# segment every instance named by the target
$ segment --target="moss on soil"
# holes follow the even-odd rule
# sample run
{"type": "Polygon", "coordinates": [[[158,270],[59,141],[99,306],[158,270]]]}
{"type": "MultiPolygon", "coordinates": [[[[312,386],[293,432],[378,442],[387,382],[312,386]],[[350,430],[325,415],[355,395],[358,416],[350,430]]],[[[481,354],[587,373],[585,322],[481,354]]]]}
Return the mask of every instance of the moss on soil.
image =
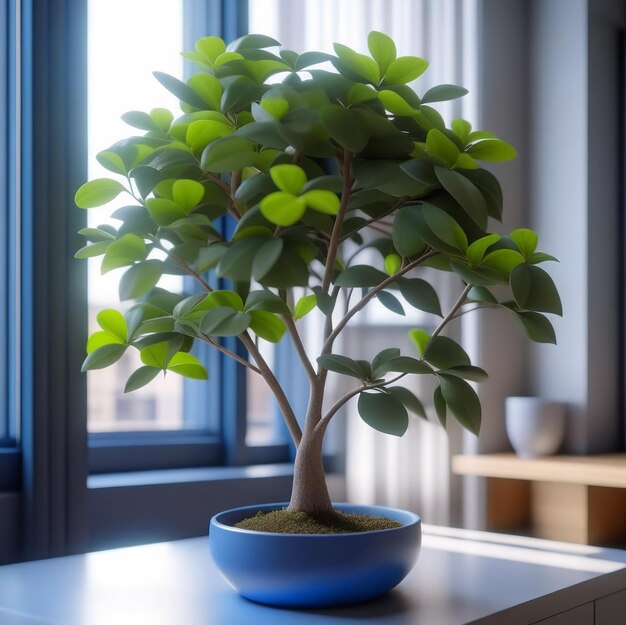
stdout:
{"type": "Polygon", "coordinates": [[[336,512],[332,514],[312,515],[302,512],[293,512],[282,509],[265,513],[260,511],[254,516],[243,520],[235,524],[235,527],[257,531],[266,532],[292,534],[328,534],[361,532],[394,528],[402,526],[398,522],[384,517],[336,512]]]}

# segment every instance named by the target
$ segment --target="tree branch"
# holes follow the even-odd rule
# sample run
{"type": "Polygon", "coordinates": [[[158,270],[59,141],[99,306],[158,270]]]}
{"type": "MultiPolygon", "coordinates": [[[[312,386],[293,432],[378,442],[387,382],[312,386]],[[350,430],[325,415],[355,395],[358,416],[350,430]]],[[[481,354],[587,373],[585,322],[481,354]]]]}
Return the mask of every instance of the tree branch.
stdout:
{"type": "Polygon", "coordinates": [[[309,359],[294,321],[292,317],[288,315],[282,315],[296,350],[309,379],[312,383],[316,378],[316,374],[309,359]]]}
{"type": "Polygon", "coordinates": [[[322,287],[323,293],[328,293],[329,288],[331,281],[338,249],[341,239],[341,231],[350,197],[352,182],[351,169],[352,153],[345,149],[342,167],[343,186],[340,205],[333,228],[329,245],[326,261],[326,267],[322,287]]]}
{"type": "Polygon", "coordinates": [[[456,302],[448,313],[433,332],[431,336],[433,337],[438,335],[452,318],[453,318],[455,314],[462,305],[466,298],[473,285],[467,284],[463,290],[460,296],[456,302]]]}
{"type": "Polygon", "coordinates": [[[395,280],[419,265],[429,258],[439,253],[434,250],[429,250],[419,258],[412,261],[374,287],[360,300],[351,308],[336,326],[326,340],[322,350],[322,354],[326,354],[330,352],[333,342],[349,321],[355,314],[365,307],[366,304],[379,292],[394,282],[395,280]]]}
{"type": "Polygon", "coordinates": [[[262,376],[275,397],[296,447],[300,444],[302,433],[292,408],[286,395],[280,384],[248,333],[246,332],[238,336],[242,342],[254,359],[262,376]]]}
{"type": "Polygon", "coordinates": [[[203,341],[210,345],[214,348],[237,362],[242,365],[260,375],[261,375],[261,371],[256,366],[230,350],[212,339],[205,335],[201,334],[197,337],[203,341]]]}
{"type": "Polygon", "coordinates": [[[201,284],[206,291],[213,292],[214,290],[206,280],[187,263],[162,245],[159,241],[155,241],[155,244],[176,264],[182,268],[201,284]]]}
{"type": "Polygon", "coordinates": [[[392,213],[397,209],[401,207],[405,203],[402,201],[398,201],[386,212],[381,215],[374,217],[370,218],[360,226],[348,234],[344,235],[340,238],[340,243],[344,242],[347,239],[356,233],[372,224],[381,220],[392,213]]]}

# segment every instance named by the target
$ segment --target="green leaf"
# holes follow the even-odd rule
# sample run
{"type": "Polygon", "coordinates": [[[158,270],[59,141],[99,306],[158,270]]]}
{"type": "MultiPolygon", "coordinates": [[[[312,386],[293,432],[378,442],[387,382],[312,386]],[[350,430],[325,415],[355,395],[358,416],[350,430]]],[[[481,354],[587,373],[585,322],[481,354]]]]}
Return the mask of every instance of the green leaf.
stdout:
{"type": "Polygon", "coordinates": [[[183,82],[172,76],[162,72],[152,72],[155,77],[163,86],[180,100],[183,102],[201,110],[206,108],[206,104],[204,101],[193,89],[183,82]]]}
{"type": "Polygon", "coordinates": [[[319,110],[320,117],[330,136],[345,149],[356,154],[363,150],[369,140],[369,134],[366,127],[361,118],[355,115],[354,111],[346,109],[338,105],[331,104],[319,110]]]}
{"type": "Polygon", "coordinates": [[[432,374],[433,372],[432,368],[426,363],[420,360],[406,356],[396,356],[398,357],[391,358],[379,366],[377,370],[377,374],[382,375],[389,372],[407,373],[416,374],[432,374]]]}
{"type": "Polygon", "coordinates": [[[78,231],[78,234],[86,237],[89,241],[100,242],[106,241],[110,242],[115,239],[115,230],[111,228],[111,232],[102,228],[109,226],[102,226],[98,228],[84,228],[78,231]]]}
{"type": "Polygon", "coordinates": [[[341,63],[341,65],[351,72],[373,84],[377,84],[380,80],[380,72],[378,64],[371,58],[365,55],[356,52],[350,48],[341,44],[335,43],[333,47],[341,63]]]}
{"type": "Polygon", "coordinates": [[[203,185],[195,180],[185,179],[177,179],[172,186],[172,200],[178,204],[187,214],[201,202],[205,194],[205,189],[203,185]]]}
{"type": "Polygon", "coordinates": [[[105,253],[109,246],[111,242],[109,241],[102,241],[89,245],[85,246],[81,248],[75,253],[74,258],[79,259],[85,259],[101,255],[105,253]]]}
{"type": "Polygon", "coordinates": [[[475,170],[479,168],[478,163],[470,156],[466,153],[462,152],[459,156],[454,164],[454,169],[475,170]]]}
{"type": "Polygon", "coordinates": [[[208,379],[208,374],[204,366],[196,356],[187,352],[177,352],[172,357],[167,366],[167,369],[178,374],[191,379],[204,380],[208,379]]]}
{"type": "Polygon", "coordinates": [[[300,55],[299,56],[295,66],[296,71],[300,71],[307,67],[328,61],[332,60],[332,55],[325,53],[313,51],[305,52],[300,55]]]}
{"type": "Polygon", "coordinates": [[[376,430],[384,433],[400,437],[404,435],[408,427],[408,413],[402,402],[395,398],[394,396],[387,393],[373,392],[364,392],[359,395],[358,404],[358,411],[363,421],[376,430]]]}
{"type": "Polygon", "coordinates": [[[280,121],[289,110],[289,102],[283,98],[263,98],[260,105],[273,119],[280,121]]]}
{"type": "Polygon", "coordinates": [[[386,372],[384,368],[385,363],[394,358],[400,356],[400,350],[397,348],[385,348],[375,356],[372,362],[373,374],[374,378],[378,378],[385,374],[386,372]]]}
{"type": "Polygon", "coordinates": [[[433,164],[429,161],[421,158],[414,158],[401,164],[401,169],[417,180],[429,186],[438,186],[439,183],[437,177],[435,176],[433,164]]]}
{"type": "Polygon", "coordinates": [[[146,294],[155,287],[162,275],[163,265],[162,261],[154,259],[149,259],[138,263],[129,268],[120,279],[119,290],[119,294],[120,300],[134,299],[146,294]]]}
{"type": "Polygon", "coordinates": [[[462,87],[450,84],[442,84],[433,87],[430,89],[422,96],[421,101],[424,104],[434,102],[439,102],[451,100],[459,98],[467,94],[468,90],[462,87]]]}
{"type": "MultiPolygon", "coordinates": [[[[455,250],[465,253],[467,249],[468,245],[467,237],[458,223],[443,210],[431,204],[424,203],[421,208],[421,214],[423,217],[426,225],[439,241],[443,242],[446,246],[455,250]]],[[[437,249],[437,241],[426,241],[437,249]]],[[[425,237],[427,233],[423,232],[421,237],[425,237]]],[[[445,249],[441,251],[449,251],[445,249]]]]}
{"type": "Polygon", "coordinates": [[[477,160],[499,162],[514,159],[517,155],[516,150],[508,143],[499,139],[486,138],[472,143],[466,150],[468,154],[477,160]]]}
{"type": "Polygon", "coordinates": [[[384,306],[389,310],[395,313],[400,315],[405,316],[405,312],[403,307],[400,301],[392,294],[386,291],[381,291],[376,294],[376,298],[380,301],[380,303],[384,306]]]}
{"type": "Polygon", "coordinates": [[[541,263],[549,261],[559,262],[557,258],[551,255],[541,252],[533,252],[526,260],[528,263],[533,264],[541,263]]]}
{"type": "Polygon", "coordinates": [[[444,399],[442,393],[440,386],[439,386],[434,390],[433,400],[436,414],[442,426],[442,427],[446,428],[447,416],[447,407],[444,399]]]}
{"type": "Polygon", "coordinates": [[[391,63],[396,59],[397,53],[395,44],[389,36],[377,31],[371,31],[368,36],[368,48],[371,55],[378,65],[381,75],[384,75],[391,63]]]}
{"type": "Polygon", "coordinates": [[[430,283],[422,279],[416,278],[399,278],[396,282],[400,291],[409,304],[420,310],[440,316],[442,316],[441,307],[437,293],[430,283]]]}
{"type": "Polygon", "coordinates": [[[271,167],[269,171],[271,177],[274,183],[279,190],[290,194],[296,196],[300,194],[307,180],[306,174],[302,168],[296,165],[290,164],[282,164],[271,167]]]}
{"type": "Polygon", "coordinates": [[[489,234],[477,240],[470,244],[467,250],[467,258],[471,265],[478,265],[482,260],[487,249],[492,245],[500,240],[501,236],[497,234],[489,234]]]}
{"type": "MultiPolygon", "coordinates": [[[[456,171],[444,168],[439,166],[435,166],[435,173],[438,179],[444,188],[461,206],[465,212],[478,227],[483,231],[487,228],[488,213],[486,202],[481,192],[465,177],[456,171]]],[[[430,130],[429,135],[434,132],[439,132],[435,130],[430,130]]]]}
{"type": "Polygon", "coordinates": [[[118,181],[106,178],[98,178],[84,184],[76,191],[75,198],[75,202],[78,207],[84,209],[98,207],[106,204],[117,197],[121,192],[126,191],[125,187],[118,181]]]}
{"type": "Polygon", "coordinates": [[[130,111],[121,115],[121,119],[130,126],[143,130],[150,131],[160,130],[155,122],[147,113],[140,111],[130,111]]]}
{"type": "Polygon", "coordinates": [[[425,350],[427,345],[431,338],[430,334],[425,331],[421,329],[413,329],[409,331],[409,337],[416,347],[420,356],[424,357],[425,350]]]}
{"type": "Polygon", "coordinates": [[[525,336],[536,342],[553,344],[557,344],[554,328],[548,319],[542,314],[535,312],[523,312],[511,311],[516,324],[525,336]]]}
{"type": "Polygon", "coordinates": [[[399,253],[407,257],[417,256],[424,252],[426,248],[426,243],[420,238],[420,228],[422,221],[420,217],[420,208],[413,206],[404,206],[397,214],[393,224],[393,240],[394,246],[399,253]]]}
{"type": "Polygon", "coordinates": [[[481,265],[494,269],[500,273],[504,278],[508,280],[511,271],[517,266],[524,262],[524,257],[517,251],[509,249],[498,249],[486,255],[483,259],[481,265]]]}
{"type": "Polygon", "coordinates": [[[205,56],[210,61],[214,63],[217,58],[226,51],[226,44],[221,38],[214,36],[207,36],[197,40],[195,43],[195,50],[205,56]]]}
{"type": "Polygon", "coordinates": [[[529,229],[522,228],[514,230],[510,233],[510,237],[516,244],[524,258],[527,258],[535,252],[538,242],[538,237],[537,233],[529,229]]]}
{"type": "Polygon", "coordinates": [[[355,265],[346,269],[340,273],[335,282],[336,286],[347,287],[369,287],[376,286],[389,277],[384,272],[367,265],[355,265]]]}
{"type": "Polygon", "coordinates": [[[551,277],[542,269],[536,266],[523,263],[514,268],[510,276],[510,286],[517,305],[522,309],[539,312],[545,312],[562,315],[562,304],[555,285],[551,277]]]}
{"type": "Polygon", "coordinates": [[[271,238],[264,242],[260,247],[254,258],[252,266],[252,277],[258,281],[262,280],[266,275],[274,266],[280,258],[283,249],[284,243],[283,239],[279,238],[271,238]]]}
{"type": "Polygon", "coordinates": [[[426,346],[423,356],[428,362],[437,367],[443,369],[460,366],[467,366],[471,365],[470,358],[460,345],[452,339],[448,337],[438,335],[430,338],[426,346]]]}
{"type": "Polygon", "coordinates": [[[356,104],[360,104],[365,102],[369,102],[377,98],[377,92],[371,87],[362,83],[354,83],[348,93],[348,103],[351,107],[356,104]]]}
{"type": "Polygon", "coordinates": [[[273,343],[279,343],[286,330],[286,324],[278,317],[274,313],[258,310],[250,312],[252,319],[249,327],[259,337],[273,343]]]}
{"type": "Polygon", "coordinates": [[[364,381],[370,378],[370,372],[366,369],[364,369],[361,363],[343,355],[333,354],[318,356],[317,361],[319,366],[330,371],[357,378],[364,381]]]}
{"type": "Polygon", "coordinates": [[[154,342],[140,348],[140,355],[142,362],[146,365],[163,370],[166,369],[172,357],[179,349],[183,341],[182,337],[178,337],[174,340],[160,341],[157,336],[154,342]]]}
{"type": "Polygon", "coordinates": [[[82,366],[81,371],[85,372],[85,371],[104,368],[109,366],[118,361],[125,352],[128,346],[120,344],[107,344],[92,351],[85,359],[82,366]]]}
{"type": "Polygon", "coordinates": [[[88,354],[103,346],[113,344],[124,345],[126,341],[108,332],[102,331],[98,331],[91,334],[87,342],[86,350],[88,354]]]}
{"type": "Polygon", "coordinates": [[[503,203],[503,197],[501,188],[499,183],[493,174],[484,169],[477,169],[475,170],[465,170],[461,173],[472,182],[482,193],[486,202],[489,215],[495,219],[501,220],[503,203]]]}
{"type": "Polygon", "coordinates": [[[150,366],[143,366],[136,370],[129,376],[124,389],[124,393],[128,393],[136,390],[146,385],[150,382],[160,373],[161,369],[150,366]]]}
{"type": "Polygon", "coordinates": [[[239,137],[224,137],[215,141],[206,146],[202,154],[201,163],[202,169],[216,173],[237,171],[246,167],[255,165],[258,158],[255,143],[245,138],[239,137]]]}
{"type": "Polygon", "coordinates": [[[451,124],[451,128],[457,135],[463,144],[466,144],[472,128],[470,123],[465,120],[461,119],[454,119],[451,124]]]}
{"type": "Polygon", "coordinates": [[[436,128],[429,130],[426,140],[426,146],[430,155],[438,157],[451,168],[454,165],[460,153],[458,147],[442,132],[436,128]]]}
{"type": "Polygon", "coordinates": [[[457,421],[465,428],[477,436],[480,430],[481,420],[481,407],[479,399],[473,388],[464,380],[453,375],[439,374],[441,394],[447,406],[457,421]]]}
{"type": "MultiPolygon", "coordinates": [[[[187,83],[213,111],[220,111],[220,104],[222,93],[222,87],[219,80],[216,77],[206,73],[198,73],[193,75],[188,79],[187,83]]],[[[206,106],[201,107],[206,109],[206,106]]]]}
{"type": "Polygon", "coordinates": [[[446,369],[444,373],[454,375],[458,377],[476,382],[483,382],[488,378],[488,374],[481,368],[474,366],[459,366],[446,369]]]}
{"type": "Polygon", "coordinates": [[[125,318],[119,311],[112,309],[106,309],[101,311],[97,315],[97,322],[103,330],[117,337],[124,343],[128,341],[128,332],[125,318]]]}
{"type": "Polygon", "coordinates": [[[298,222],[302,217],[306,210],[306,204],[304,199],[286,192],[279,191],[272,193],[264,198],[260,204],[260,210],[264,217],[273,224],[285,227],[290,226],[298,222]]]}
{"type": "Polygon", "coordinates": [[[385,392],[393,397],[404,405],[406,409],[424,419],[427,419],[426,413],[422,403],[415,395],[415,394],[405,387],[399,386],[385,388],[385,392]]]}
{"type": "Polygon", "coordinates": [[[335,193],[327,190],[319,189],[315,189],[306,192],[301,196],[307,207],[324,214],[337,215],[340,205],[340,201],[335,193]]]}
{"type": "Polygon", "coordinates": [[[395,84],[405,84],[414,80],[422,74],[429,66],[428,62],[418,57],[410,56],[402,56],[391,62],[385,74],[385,82],[395,84]]]}
{"type": "Polygon", "coordinates": [[[250,292],[247,298],[244,309],[247,312],[258,310],[283,314],[290,314],[290,310],[286,303],[277,295],[270,291],[264,290],[258,290],[250,292]]]}
{"type": "Polygon", "coordinates": [[[162,108],[155,108],[151,110],[149,115],[160,131],[167,132],[172,124],[173,118],[173,114],[169,110],[162,108]]]}
{"type": "Polygon", "coordinates": [[[144,240],[140,237],[134,234],[128,234],[124,235],[112,242],[108,246],[103,259],[101,269],[103,274],[113,269],[132,264],[137,261],[145,259],[148,253],[144,240]]]}
{"type": "Polygon", "coordinates": [[[276,39],[262,34],[247,34],[231,42],[227,47],[227,51],[238,51],[258,49],[262,49],[282,45],[276,39]]]}
{"type": "Polygon", "coordinates": [[[197,120],[190,123],[187,127],[185,138],[186,143],[191,146],[193,153],[198,153],[202,150],[209,144],[217,139],[227,136],[233,133],[233,128],[227,124],[214,120],[197,120]]]}
{"type": "Polygon", "coordinates": [[[316,307],[317,303],[317,297],[314,293],[312,294],[306,295],[300,298],[296,304],[294,308],[294,317],[297,321],[305,316],[316,307]]]}
{"type": "Polygon", "coordinates": [[[120,155],[112,151],[105,150],[100,152],[96,155],[96,159],[103,167],[112,172],[126,177],[127,171],[127,167],[120,155]]]}
{"type": "Polygon", "coordinates": [[[200,326],[203,333],[212,336],[235,336],[244,332],[249,326],[252,319],[252,313],[242,312],[236,312],[232,308],[220,307],[208,311],[203,318],[200,326]]]}
{"type": "Polygon", "coordinates": [[[187,213],[175,202],[171,200],[163,198],[150,198],[145,201],[147,211],[155,222],[161,226],[168,226],[177,221],[186,217],[187,213]]]}
{"type": "Polygon", "coordinates": [[[387,255],[384,260],[385,272],[390,276],[395,274],[402,266],[402,258],[397,254],[393,253],[387,255]]]}
{"type": "Polygon", "coordinates": [[[243,300],[239,294],[230,290],[215,290],[206,296],[202,303],[195,308],[195,310],[202,309],[209,310],[213,308],[223,307],[227,307],[240,312],[244,310],[243,300]]]}
{"type": "Polygon", "coordinates": [[[398,116],[413,117],[417,111],[409,104],[400,95],[393,91],[389,90],[382,90],[378,93],[378,97],[387,111],[398,116]]]}

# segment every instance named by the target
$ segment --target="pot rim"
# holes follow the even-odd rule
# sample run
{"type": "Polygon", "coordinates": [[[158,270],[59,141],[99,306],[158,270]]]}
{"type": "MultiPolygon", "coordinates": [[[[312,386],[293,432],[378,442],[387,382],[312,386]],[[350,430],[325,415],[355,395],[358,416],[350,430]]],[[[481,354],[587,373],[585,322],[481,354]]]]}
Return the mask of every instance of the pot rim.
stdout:
{"type": "Polygon", "coordinates": [[[261,511],[269,508],[276,509],[287,507],[290,502],[276,502],[236,507],[221,511],[214,515],[210,521],[210,526],[214,526],[229,532],[278,538],[287,537],[312,540],[345,538],[359,536],[370,536],[397,531],[416,526],[421,526],[421,519],[419,515],[407,510],[385,506],[344,502],[333,503],[333,507],[337,507],[342,511],[352,508],[363,508],[372,509],[384,517],[384,511],[400,512],[408,517],[407,522],[397,521],[403,523],[398,527],[358,532],[347,532],[323,534],[310,534],[267,532],[234,527],[223,522],[218,518],[234,512],[255,511],[261,511]]]}

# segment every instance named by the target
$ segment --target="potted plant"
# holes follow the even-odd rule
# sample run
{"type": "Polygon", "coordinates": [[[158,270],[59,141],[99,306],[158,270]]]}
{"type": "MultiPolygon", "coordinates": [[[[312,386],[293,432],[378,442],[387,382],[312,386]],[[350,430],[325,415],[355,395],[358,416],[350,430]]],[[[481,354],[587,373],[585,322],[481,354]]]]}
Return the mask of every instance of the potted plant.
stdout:
{"type": "Polygon", "coordinates": [[[353,398],[364,422],[388,435],[403,436],[411,415],[428,418],[422,399],[398,383],[405,376],[432,376],[435,380],[434,413],[444,427],[450,416],[475,435],[479,432],[482,408],[471,384],[487,377],[457,342],[441,333],[452,320],[468,311],[490,306],[504,309],[532,341],[555,342],[553,327],[543,313],[561,314],[561,304],[552,279],[538,264],[554,258],[537,250],[537,234],[524,228],[503,236],[490,231],[490,220],[501,219],[502,195],[498,181],[478,161],[504,161],[516,156],[510,144],[457,118],[449,129],[431,103],[462,97],[467,90],[444,83],[419,96],[407,85],[427,70],[426,60],[398,55],[392,39],[375,31],[368,38],[370,57],[336,43],[334,56],[317,52],[268,51],[280,43],[264,35],[247,35],[227,46],[217,37],[205,37],[186,56],[202,70],[184,82],[158,72],[154,76],[180,100],[183,114],[176,118],[164,109],[124,114],[124,121],[141,132],[97,154],[98,161],[117,177],[89,181],[76,192],[76,205],[89,209],[104,205],[122,193],[131,199],[113,214],[119,225],[83,229],[89,243],[75,255],[79,258],[102,256],[102,271],[128,266],[119,284],[120,300],[137,302],[124,313],[107,309],[97,316],[102,329],[89,337],[84,371],[109,366],[130,349],[138,349],[143,363],[129,378],[124,391],[134,391],[166,371],[202,380],[208,373],[191,351],[195,342],[208,344],[261,376],[274,394],[296,448],[292,497],[285,511],[256,515],[260,506],[219,514],[211,523],[211,545],[215,559],[242,595],[280,605],[329,605],[371,598],[396,585],[413,565],[419,548],[419,518],[407,512],[332,505],[324,475],[321,444],[330,420],[353,398]],[[415,350],[404,355],[393,345],[363,361],[340,352],[338,339],[357,313],[375,300],[401,316],[411,307],[440,318],[433,332],[418,327],[409,331],[415,350]],[[296,415],[259,346],[259,341],[277,342],[286,338],[293,342],[311,387],[307,414],[296,415]],[[460,284],[455,305],[443,312],[435,287],[420,273],[423,268],[456,274],[460,284]],[[326,319],[315,355],[305,350],[298,322],[315,308],[326,319]],[[191,293],[170,292],[158,286],[162,275],[191,275],[197,288],[191,293]],[[331,402],[325,393],[329,371],[354,380],[350,391],[331,402]],[[293,517],[305,524],[312,519],[348,533],[294,535],[293,517]],[[368,512],[378,517],[360,534],[340,512],[368,512]],[[222,337],[235,337],[250,355],[249,361],[225,346],[222,337]],[[271,533],[266,525],[286,517],[286,533],[271,533]],[[228,280],[228,288],[215,289],[206,273],[228,280]],[[251,530],[233,527],[246,517],[253,517],[251,530]],[[329,61],[335,70],[314,68],[329,61]]]}

